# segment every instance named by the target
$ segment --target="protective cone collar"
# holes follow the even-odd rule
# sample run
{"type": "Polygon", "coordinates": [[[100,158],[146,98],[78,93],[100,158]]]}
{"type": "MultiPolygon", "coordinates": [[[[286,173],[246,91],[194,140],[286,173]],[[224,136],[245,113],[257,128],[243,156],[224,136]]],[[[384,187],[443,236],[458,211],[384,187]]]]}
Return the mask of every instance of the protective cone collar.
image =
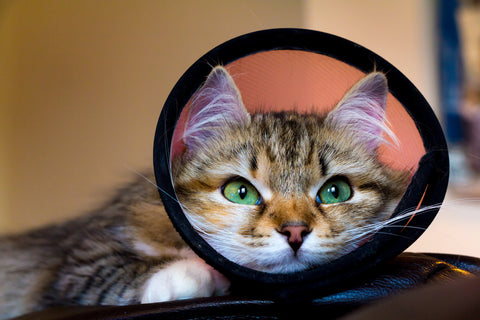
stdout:
{"type": "Polygon", "coordinates": [[[156,181],[161,188],[159,192],[171,221],[183,238],[198,255],[215,268],[232,279],[233,283],[248,285],[305,288],[330,288],[366,271],[383,261],[395,257],[411,245],[432,222],[444,197],[447,188],[449,167],[446,142],[438,121],[426,100],[408,79],[387,61],[362,46],[336,36],[320,32],[301,29],[275,29],[255,32],[235,38],[216,47],[196,61],[177,82],[166,101],[158,121],[154,143],[154,165],[156,181]],[[215,65],[222,65],[238,74],[237,81],[246,106],[254,104],[273,105],[283,110],[293,103],[297,108],[302,105],[314,105],[315,94],[327,100],[338,99],[334,92],[344,90],[361,76],[373,71],[383,72],[388,79],[389,95],[387,109],[387,117],[403,148],[388,156],[397,160],[396,165],[412,165],[416,170],[404,195],[392,216],[397,216],[406,210],[436,206],[408,219],[402,219],[376,233],[368,242],[341,258],[307,271],[285,274],[266,273],[243,267],[227,259],[215,251],[191,226],[178,202],[171,176],[170,165],[174,133],[182,112],[197,89],[199,89],[215,65]],[[316,88],[312,89],[309,84],[316,82],[316,88]],[[293,95],[297,96],[295,101],[289,101],[293,95]]]}

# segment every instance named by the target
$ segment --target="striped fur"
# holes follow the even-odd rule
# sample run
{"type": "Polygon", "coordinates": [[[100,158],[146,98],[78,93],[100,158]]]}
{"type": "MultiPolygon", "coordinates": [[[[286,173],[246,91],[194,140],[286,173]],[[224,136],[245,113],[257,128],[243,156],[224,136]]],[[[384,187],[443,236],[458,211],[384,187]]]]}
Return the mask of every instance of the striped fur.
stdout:
{"type": "Polygon", "coordinates": [[[84,304],[88,305],[105,304],[122,305],[140,302],[144,283],[156,272],[169,262],[188,257],[192,255],[173,228],[162,206],[156,187],[141,178],[119,192],[112,201],[91,214],[66,223],[32,231],[22,235],[6,236],[0,239],[0,319],[51,306],[84,304]],[[152,252],[146,252],[145,246],[149,246],[152,252]]]}

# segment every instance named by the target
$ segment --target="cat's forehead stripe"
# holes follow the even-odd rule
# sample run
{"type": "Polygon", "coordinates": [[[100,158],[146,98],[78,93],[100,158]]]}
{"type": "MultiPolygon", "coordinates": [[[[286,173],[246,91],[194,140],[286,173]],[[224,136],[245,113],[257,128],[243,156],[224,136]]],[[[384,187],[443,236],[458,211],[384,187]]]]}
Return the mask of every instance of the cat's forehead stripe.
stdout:
{"type": "Polygon", "coordinates": [[[323,156],[321,154],[319,157],[319,161],[321,172],[322,175],[325,176],[328,174],[328,169],[327,164],[323,156]]]}
{"type": "MultiPolygon", "coordinates": [[[[282,113],[272,113],[270,114],[256,114],[253,118],[253,130],[261,136],[263,141],[265,150],[269,159],[272,163],[278,161],[289,163],[291,165],[310,165],[312,160],[316,138],[312,134],[314,131],[313,126],[305,124],[305,118],[299,120],[297,115],[282,113]]],[[[314,120],[319,125],[318,119],[314,120]]]]}
{"type": "MultiPolygon", "coordinates": [[[[310,135],[309,137],[308,146],[307,145],[308,149],[307,156],[305,161],[305,165],[311,165],[312,161],[313,161],[313,157],[315,149],[315,142],[314,138],[310,135]]],[[[323,172],[323,169],[322,170],[323,172]]]]}
{"type": "Polygon", "coordinates": [[[258,168],[257,157],[256,152],[252,152],[251,158],[250,161],[250,170],[252,171],[256,171],[258,168]]]}

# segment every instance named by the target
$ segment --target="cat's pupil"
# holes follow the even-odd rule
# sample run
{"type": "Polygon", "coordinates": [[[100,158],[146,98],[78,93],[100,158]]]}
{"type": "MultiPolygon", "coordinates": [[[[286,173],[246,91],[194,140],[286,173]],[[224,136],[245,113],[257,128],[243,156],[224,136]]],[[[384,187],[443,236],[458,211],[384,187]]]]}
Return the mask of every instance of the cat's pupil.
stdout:
{"type": "Polygon", "coordinates": [[[240,197],[242,200],[245,199],[245,198],[247,194],[247,188],[243,185],[241,185],[238,190],[238,193],[240,197]]]}
{"type": "Polygon", "coordinates": [[[336,185],[332,185],[329,189],[330,194],[337,199],[338,199],[339,195],[339,191],[337,186],[336,185]]]}

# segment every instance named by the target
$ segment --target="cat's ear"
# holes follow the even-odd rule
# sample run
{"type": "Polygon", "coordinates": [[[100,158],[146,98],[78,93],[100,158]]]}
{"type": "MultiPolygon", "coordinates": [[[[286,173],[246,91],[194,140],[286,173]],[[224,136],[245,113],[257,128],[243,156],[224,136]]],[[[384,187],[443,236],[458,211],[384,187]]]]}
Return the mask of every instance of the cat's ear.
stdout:
{"type": "Polygon", "coordinates": [[[383,73],[375,72],[369,74],[359,81],[347,92],[343,98],[331,112],[327,115],[326,122],[332,125],[337,129],[353,132],[358,141],[364,145],[370,151],[374,152],[384,140],[382,134],[394,135],[386,124],[385,115],[386,102],[388,91],[387,79],[383,73]]]}
{"type": "Polygon", "coordinates": [[[232,78],[226,69],[221,66],[217,66],[211,71],[202,87],[197,90],[192,99],[188,116],[185,127],[183,138],[184,143],[190,151],[202,146],[209,138],[222,134],[221,128],[236,123],[248,123],[250,120],[250,115],[245,108],[240,94],[232,78]]]}

